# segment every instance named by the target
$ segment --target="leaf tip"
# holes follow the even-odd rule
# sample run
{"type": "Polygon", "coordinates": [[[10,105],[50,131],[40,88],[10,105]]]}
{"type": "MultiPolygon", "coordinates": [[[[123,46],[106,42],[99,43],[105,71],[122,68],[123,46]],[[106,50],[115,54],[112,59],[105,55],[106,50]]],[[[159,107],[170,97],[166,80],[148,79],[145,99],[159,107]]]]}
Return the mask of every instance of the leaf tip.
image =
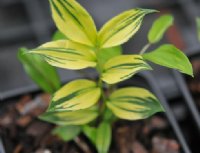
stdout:
{"type": "Polygon", "coordinates": [[[142,10],[146,13],[144,14],[156,13],[160,12],[160,11],[153,9],[140,9],[142,10]]]}
{"type": "Polygon", "coordinates": [[[148,64],[147,65],[147,70],[151,70],[150,71],[154,69],[148,64]]]}
{"type": "Polygon", "coordinates": [[[28,51],[28,49],[24,47],[22,47],[18,49],[18,55],[23,55],[27,53],[28,51]]]}
{"type": "Polygon", "coordinates": [[[150,71],[154,69],[147,63],[145,65],[145,69],[143,70],[150,70],[150,71]]]}
{"type": "Polygon", "coordinates": [[[192,65],[188,59],[188,63],[185,71],[180,71],[180,72],[188,75],[192,77],[193,79],[194,77],[193,69],[192,65]]]}
{"type": "Polygon", "coordinates": [[[162,105],[160,105],[160,109],[159,112],[166,112],[166,111],[162,105]]]}
{"type": "Polygon", "coordinates": [[[192,77],[193,79],[194,77],[193,71],[189,73],[186,74],[192,77]]]}

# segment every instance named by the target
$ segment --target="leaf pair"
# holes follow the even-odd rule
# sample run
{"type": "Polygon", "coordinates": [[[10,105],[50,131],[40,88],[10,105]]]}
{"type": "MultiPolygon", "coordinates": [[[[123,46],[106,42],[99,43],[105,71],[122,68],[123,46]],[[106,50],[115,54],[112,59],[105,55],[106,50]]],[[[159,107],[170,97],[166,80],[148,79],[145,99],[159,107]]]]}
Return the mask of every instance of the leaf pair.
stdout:
{"type": "Polygon", "coordinates": [[[111,59],[116,55],[121,55],[110,51],[116,49],[116,47],[124,43],[129,39],[137,32],[141,25],[143,19],[145,15],[156,11],[152,10],[146,9],[133,9],[124,12],[113,18],[109,21],[97,32],[96,27],[92,18],[86,10],[79,4],[74,0],[50,0],[50,2],[53,18],[58,28],[61,33],[57,33],[54,39],[61,38],[63,39],[47,43],[37,48],[30,51],[30,53],[34,53],[43,56],[46,61],[50,64],[57,67],[71,69],[76,70],[85,68],[90,67],[96,67],[97,65],[101,67],[100,69],[104,71],[103,73],[102,79],[106,82],[110,84],[116,83],[126,79],[130,77],[134,74],[141,70],[146,70],[150,67],[143,61],[142,61],[142,57],[139,57],[141,60],[136,60],[137,56],[129,56],[127,63],[123,60],[128,56],[121,56],[111,59]],[[116,79],[110,82],[110,77],[113,71],[116,79]],[[110,63],[117,60],[122,60],[123,62],[112,64],[112,69],[110,63]],[[122,70],[124,68],[127,70],[122,70]]]}
{"type": "Polygon", "coordinates": [[[120,56],[121,52],[118,48],[118,51],[114,52],[116,47],[108,49],[104,49],[97,53],[97,56],[95,53],[92,49],[93,48],[80,44],[78,44],[69,40],[58,40],[58,41],[47,43],[43,45],[38,48],[31,50],[30,53],[34,53],[42,55],[47,62],[52,65],[55,66],[63,68],[74,69],[80,69],[90,67],[95,67],[97,64],[97,57],[103,69],[103,73],[102,78],[106,83],[113,84],[124,80],[129,78],[136,73],[142,70],[149,70],[151,69],[149,65],[143,60],[142,56],[138,55],[121,55],[120,56]]]}
{"type": "Polygon", "coordinates": [[[102,48],[107,48],[120,45],[124,43],[136,33],[140,26],[143,18],[146,14],[150,13],[155,12],[154,10],[142,9],[133,9],[125,12],[115,17],[106,23],[98,33],[97,32],[96,27],[92,18],[88,12],[79,4],[74,0],[50,0],[51,8],[53,16],[54,21],[61,32],[68,38],[73,41],[84,44],[90,46],[102,48]]]}
{"type": "MultiPolygon", "coordinates": [[[[191,64],[188,59],[183,52],[178,49],[174,46],[173,45],[165,44],[154,50],[148,53],[146,53],[142,55],[145,60],[148,60],[156,64],[170,68],[175,69],[183,73],[193,76],[193,72],[191,64]]],[[[153,44],[159,42],[168,28],[173,24],[173,17],[170,15],[164,15],[160,17],[153,23],[153,24],[148,34],[148,40],[150,44],[153,44]]]]}
{"type": "MultiPolygon", "coordinates": [[[[41,116],[41,119],[60,125],[78,125],[87,123],[91,121],[96,118],[98,114],[97,110],[92,107],[97,103],[100,97],[101,93],[100,89],[95,82],[87,80],[82,79],[74,81],[67,84],[54,94],[52,101],[46,113],[41,116]]],[[[144,89],[140,88],[123,88],[118,90],[111,94],[107,100],[106,104],[111,111],[119,118],[133,120],[145,118],[154,114],[155,113],[163,110],[155,96],[148,91],[144,89]]]]}

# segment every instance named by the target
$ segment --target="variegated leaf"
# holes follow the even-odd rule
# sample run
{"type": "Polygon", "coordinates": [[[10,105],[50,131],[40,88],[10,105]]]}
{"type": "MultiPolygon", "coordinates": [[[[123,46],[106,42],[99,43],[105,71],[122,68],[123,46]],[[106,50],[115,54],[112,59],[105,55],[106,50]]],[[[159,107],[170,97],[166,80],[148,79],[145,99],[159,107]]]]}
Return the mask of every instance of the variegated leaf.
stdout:
{"type": "Polygon", "coordinates": [[[49,111],[60,111],[69,110],[67,111],[76,110],[85,109],[90,107],[94,105],[98,100],[100,96],[101,92],[100,88],[98,87],[97,86],[95,82],[89,80],[81,79],[80,80],[76,80],[71,82],[67,84],[55,93],[52,99],[52,101],[48,110],[49,111]]]}
{"type": "Polygon", "coordinates": [[[60,111],[50,112],[46,112],[39,117],[42,120],[59,125],[81,125],[86,124],[90,122],[95,119],[98,115],[98,112],[95,110],[87,109],[83,109],[85,110],[71,111],[60,111]]]}
{"type": "Polygon", "coordinates": [[[98,38],[99,42],[99,46],[102,48],[106,48],[123,44],[124,43],[130,39],[139,29],[140,27],[144,16],[149,13],[155,12],[155,10],[144,9],[136,8],[138,9],[134,9],[127,11],[126,11],[113,18],[104,25],[100,31],[99,34],[98,38]]]}
{"type": "Polygon", "coordinates": [[[114,114],[118,117],[122,119],[133,120],[143,119],[148,117],[152,115],[157,112],[161,112],[165,110],[163,108],[160,104],[158,100],[152,93],[147,90],[142,88],[133,87],[129,87],[127,88],[123,88],[118,90],[111,94],[108,101],[106,103],[109,109],[111,109],[114,114]]]}
{"type": "Polygon", "coordinates": [[[89,67],[95,67],[96,65],[96,56],[94,52],[91,48],[81,44],[73,42],[69,40],[59,40],[57,41],[49,42],[37,48],[30,51],[30,53],[33,53],[42,55],[47,62],[52,65],[57,67],[76,70],[77,69],[81,69],[89,67]]]}
{"type": "Polygon", "coordinates": [[[57,27],[62,33],[66,35],[66,37],[74,41],[88,45],[92,46],[96,43],[96,39],[97,33],[95,25],[93,21],[93,20],[89,14],[80,4],[75,1],[77,0],[50,0],[51,8],[54,21],[57,27]]]}
{"type": "Polygon", "coordinates": [[[113,84],[127,79],[134,75],[136,73],[143,70],[149,70],[152,68],[143,60],[142,56],[138,55],[121,55],[110,59],[109,61],[105,63],[104,67],[104,71],[102,75],[102,80],[109,84],[113,84]]]}

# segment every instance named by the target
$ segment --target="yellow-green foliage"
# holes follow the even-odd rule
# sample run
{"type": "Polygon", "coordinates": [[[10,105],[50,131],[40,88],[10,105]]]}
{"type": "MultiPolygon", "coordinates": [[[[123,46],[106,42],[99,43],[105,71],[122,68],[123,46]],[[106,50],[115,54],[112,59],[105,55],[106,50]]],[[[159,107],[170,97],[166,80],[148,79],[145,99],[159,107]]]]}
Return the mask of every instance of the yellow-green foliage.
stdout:
{"type": "MultiPolygon", "coordinates": [[[[129,78],[141,71],[153,69],[147,64],[147,60],[163,66],[176,69],[186,74],[193,75],[191,65],[187,57],[174,46],[170,45],[164,45],[152,52],[144,53],[150,45],[160,41],[166,31],[173,21],[173,17],[169,15],[161,17],[154,23],[148,35],[148,39],[149,43],[144,47],[138,55],[123,55],[120,46],[129,40],[140,28],[143,19],[146,15],[158,11],[138,8],[126,11],[118,15],[110,20],[98,31],[90,14],[79,4],[74,0],[49,0],[54,21],[59,31],[55,35],[56,40],[49,42],[29,51],[29,60],[32,54],[40,55],[47,62],[53,66],[67,69],[78,70],[90,67],[96,69],[99,75],[98,81],[82,79],[72,81],[65,85],[53,94],[51,102],[46,112],[40,116],[41,119],[62,126],[53,132],[59,135],[66,133],[65,129],[73,132],[73,127],[80,126],[69,137],[65,136],[61,137],[65,140],[70,140],[82,131],[92,142],[96,146],[99,153],[107,153],[111,140],[111,123],[118,118],[132,120],[144,119],[156,113],[165,111],[156,97],[150,92],[145,89],[136,87],[129,87],[116,90],[117,86],[113,85],[129,78]],[[99,119],[95,121],[96,117],[99,119]]],[[[26,57],[20,54],[21,61],[26,57]]],[[[27,65],[31,70],[31,64],[27,65]]],[[[35,74],[34,77],[41,77],[35,74]]],[[[47,79],[51,79],[51,74],[47,79]]]]}

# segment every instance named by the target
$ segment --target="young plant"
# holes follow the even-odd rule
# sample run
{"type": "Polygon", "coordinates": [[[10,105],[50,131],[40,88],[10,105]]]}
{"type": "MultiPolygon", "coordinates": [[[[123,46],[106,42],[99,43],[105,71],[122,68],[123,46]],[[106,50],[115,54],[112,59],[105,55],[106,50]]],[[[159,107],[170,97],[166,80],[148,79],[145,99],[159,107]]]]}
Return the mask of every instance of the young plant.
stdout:
{"type": "MultiPolygon", "coordinates": [[[[152,70],[151,66],[146,62],[149,61],[170,68],[176,69],[183,73],[193,76],[192,67],[188,59],[184,53],[171,44],[165,44],[154,50],[145,54],[150,45],[154,44],[160,41],[168,27],[172,25],[174,18],[170,15],[165,15],[156,20],[149,32],[148,37],[148,44],[144,46],[140,53],[131,55],[122,54],[122,50],[120,46],[129,40],[139,29],[142,23],[143,18],[148,14],[158,12],[154,10],[137,8],[126,11],[109,20],[98,32],[91,16],[83,7],[74,0],[50,0],[50,4],[54,21],[59,31],[56,36],[56,41],[49,42],[29,51],[25,56],[39,55],[52,66],[68,69],[77,70],[91,67],[97,70],[99,76],[97,81],[94,80],[80,79],[69,82],[53,94],[51,102],[46,112],[40,116],[42,120],[59,125],[53,132],[65,140],[68,141],[75,138],[81,131],[87,136],[96,147],[98,153],[107,153],[110,146],[112,135],[111,125],[117,118],[121,119],[132,120],[144,119],[158,112],[163,112],[164,110],[159,101],[152,93],[145,89],[138,87],[127,87],[118,89],[116,84],[130,78],[135,74],[141,71],[148,70],[152,70]]],[[[51,80],[52,74],[45,71],[45,73],[51,80]]]]}

